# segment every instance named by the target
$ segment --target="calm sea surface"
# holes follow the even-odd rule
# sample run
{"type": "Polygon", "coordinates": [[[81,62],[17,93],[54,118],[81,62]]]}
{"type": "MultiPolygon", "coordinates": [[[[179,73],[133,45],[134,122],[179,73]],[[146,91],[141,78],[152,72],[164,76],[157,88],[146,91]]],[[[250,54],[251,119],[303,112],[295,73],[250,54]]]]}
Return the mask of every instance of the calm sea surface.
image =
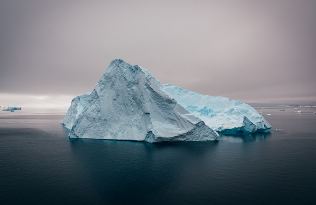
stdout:
{"type": "Polygon", "coordinates": [[[315,108],[272,107],[263,109],[258,108],[273,127],[271,134],[239,137],[222,136],[218,142],[191,142],[152,144],[147,143],[123,141],[91,140],[82,139],[75,140],[67,138],[67,131],[60,123],[66,111],[46,110],[23,110],[12,113],[0,111],[0,204],[137,204],[253,204],[316,204],[316,119],[315,108]]]}

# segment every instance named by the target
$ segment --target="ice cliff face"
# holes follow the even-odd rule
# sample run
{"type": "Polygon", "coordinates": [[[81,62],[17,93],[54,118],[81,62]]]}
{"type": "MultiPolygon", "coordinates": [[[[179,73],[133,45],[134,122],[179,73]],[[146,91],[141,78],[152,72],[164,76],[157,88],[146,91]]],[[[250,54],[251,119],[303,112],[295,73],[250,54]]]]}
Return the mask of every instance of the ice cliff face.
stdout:
{"type": "Polygon", "coordinates": [[[249,105],[238,101],[223,97],[202,95],[182,88],[168,84],[163,86],[164,90],[166,91],[177,100],[177,102],[197,117],[201,119],[207,125],[214,130],[221,133],[232,134],[245,133],[262,132],[266,132],[270,130],[271,126],[256,110],[249,105]]]}
{"type": "Polygon", "coordinates": [[[90,94],[91,93],[87,93],[80,96],[78,96],[73,99],[66,115],[62,122],[65,126],[67,128],[68,128],[70,131],[75,124],[77,119],[78,119],[80,114],[83,112],[84,108],[86,108],[88,104],[88,101],[90,94]]]}
{"type": "Polygon", "coordinates": [[[169,141],[204,141],[213,140],[217,137],[217,133],[215,132],[200,119],[189,112],[164,90],[162,85],[146,70],[136,65],[133,66],[121,60],[113,60],[91,93],[79,96],[73,99],[72,103],[65,117],[62,122],[70,131],[69,137],[78,138],[111,139],[120,140],[131,140],[152,142],[169,141]]]}

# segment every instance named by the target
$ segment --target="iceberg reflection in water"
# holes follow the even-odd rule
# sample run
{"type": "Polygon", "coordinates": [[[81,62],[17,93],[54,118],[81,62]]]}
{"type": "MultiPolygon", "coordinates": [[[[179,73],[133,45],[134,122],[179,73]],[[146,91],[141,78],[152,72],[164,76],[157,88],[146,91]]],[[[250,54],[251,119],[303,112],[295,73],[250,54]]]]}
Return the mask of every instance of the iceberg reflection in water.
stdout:
{"type": "Polygon", "coordinates": [[[249,134],[231,135],[226,134],[220,135],[219,139],[218,139],[219,141],[236,142],[240,143],[241,142],[250,142],[254,141],[259,142],[264,141],[266,140],[272,136],[272,133],[270,132],[268,133],[253,133],[249,134]]]}

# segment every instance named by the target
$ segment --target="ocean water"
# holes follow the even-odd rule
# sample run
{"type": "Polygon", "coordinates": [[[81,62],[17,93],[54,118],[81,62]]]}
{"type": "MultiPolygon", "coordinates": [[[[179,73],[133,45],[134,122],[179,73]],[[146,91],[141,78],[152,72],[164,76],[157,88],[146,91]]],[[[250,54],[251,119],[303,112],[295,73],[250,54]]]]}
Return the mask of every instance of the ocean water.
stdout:
{"type": "Polygon", "coordinates": [[[67,138],[67,131],[60,123],[66,110],[41,110],[17,111],[13,113],[0,111],[0,204],[139,204],[274,204],[316,204],[316,120],[315,107],[304,107],[295,109],[291,107],[265,107],[264,109],[258,108],[273,127],[270,134],[260,134],[248,136],[221,136],[219,142],[190,142],[151,144],[142,142],[72,139],[67,138]]]}

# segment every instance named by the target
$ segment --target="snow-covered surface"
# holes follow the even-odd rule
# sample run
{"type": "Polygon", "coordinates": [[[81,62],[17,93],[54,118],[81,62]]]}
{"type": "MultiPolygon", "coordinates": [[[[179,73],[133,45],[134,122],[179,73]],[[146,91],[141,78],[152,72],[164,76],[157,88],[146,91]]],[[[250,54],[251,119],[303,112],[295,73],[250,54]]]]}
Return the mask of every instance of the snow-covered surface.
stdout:
{"type": "Polygon", "coordinates": [[[215,96],[202,95],[182,88],[168,84],[163,86],[165,91],[166,91],[181,105],[194,115],[202,120],[207,125],[214,130],[218,132],[230,134],[245,133],[262,132],[266,132],[270,130],[271,126],[256,110],[249,105],[244,103],[240,101],[230,99],[225,97],[215,96]]]}
{"type": "Polygon", "coordinates": [[[215,132],[200,119],[185,109],[172,97],[164,90],[162,85],[146,70],[136,65],[133,66],[119,59],[112,61],[99,81],[91,93],[79,96],[73,99],[72,103],[65,117],[62,122],[70,131],[69,136],[73,138],[115,139],[116,140],[131,140],[152,142],[169,141],[205,141],[217,139],[218,134],[215,132]]]}

